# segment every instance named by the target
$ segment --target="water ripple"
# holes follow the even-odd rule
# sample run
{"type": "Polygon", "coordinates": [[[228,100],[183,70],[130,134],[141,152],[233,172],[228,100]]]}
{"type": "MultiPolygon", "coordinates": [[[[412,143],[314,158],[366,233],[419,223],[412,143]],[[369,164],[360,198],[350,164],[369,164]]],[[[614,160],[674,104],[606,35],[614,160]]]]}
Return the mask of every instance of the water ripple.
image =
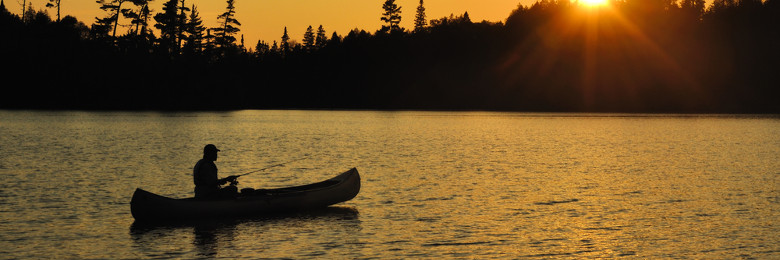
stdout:
{"type": "Polygon", "coordinates": [[[643,259],[688,258],[698,259],[780,258],[778,221],[780,169],[780,120],[773,118],[653,115],[649,117],[471,112],[281,111],[240,111],[213,113],[157,113],[1,111],[3,159],[0,168],[0,254],[10,259],[140,259],[159,258],[286,259],[317,258],[370,259],[439,258],[498,259],[537,258],[636,258],[643,259]],[[211,223],[207,225],[191,224],[144,228],[135,226],[129,211],[130,196],[138,186],[163,195],[181,198],[192,196],[192,167],[206,143],[217,143],[222,150],[218,163],[221,175],[241,173],[304,157],[301,161],[244,177],[242,187],[267,188],[311,183],[356,166],[363,180],[360,195],[341,206],[352,210],[211,223]]]}

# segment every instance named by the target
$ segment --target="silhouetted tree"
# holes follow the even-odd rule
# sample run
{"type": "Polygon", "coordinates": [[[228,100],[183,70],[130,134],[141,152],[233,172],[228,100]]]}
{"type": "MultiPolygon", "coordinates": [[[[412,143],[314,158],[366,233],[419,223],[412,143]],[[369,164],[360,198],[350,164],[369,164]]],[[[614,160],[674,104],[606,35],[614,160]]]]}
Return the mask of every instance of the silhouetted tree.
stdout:
{"type": "Polygon", "coordinates": [[[97,0],[97,3],[100,4],[100,9],[105,11],[109,14],[103,18],[95,18],[97,19],[96,23],[105,26],[110,25],[112,33],[111,36],[116,38],[116,30],[118,26],[119,19],[121,14],[131,10],[128,8],[122,8],[122,5],[127,2],[130,2],[130,0],[97,0]]]}
{"type": "Polygon", "coordinates": [[[272,45],[269,51],[272,53],[279,54],[280,52],[277,42],[277,41],[274,40],[272,45]]]}
{"type": "Polygon", "coordinates": [[[26,8],[23,7],[23,11],[22,20],[25,24],[29,24],[33,21],[36,14],[36,12],[33,7],[32,2],[29,2],[26,8]]]}
{"type": "Polygon", "coordinates": [[[21,19],[24,23],[26,16],[25,18],[27,11],[27,4],[26,0],[23,0],[22,7],[22,15],[21,19]]]}
{"type": "Polygon", "coordinates": [[[287,31],[287,27],[284,27],[284,31],[281,40],[279,48],[281,49],[279,51],[283,58],[284,57],[288,54],[291,48],[290,43],[290,38],[287,31]]]}
{"type": "Polygon", "coordinates": [[[56,8],[57,12],[57,20],[55,21],[59,22],[60,20],[60,14],[61,4],[61,0],[49,0],[49,3],[46,4],[46,7],[52,8],[56,8]]]}
{"type": "Polygon", "coordinates": [[[386,0],[382,7],[384,11],[380,20],[386,23],[386,25],[383,25],[381,31],[386,32],[400,31],[402,30],[399,25],[401,21],[401,8],[395,2],[395,0],[386,0]]]}
{"type": "Polygon", "coordinates": [[[327,44],[328,39],[327,38],[326,33],[322,25],[320,25],[317,30],[316,36],[315,39],[315,43],[316,49],[320,49],[324,48],[327,44]]]}
{"type": "Polygon", "coordinates": [[[224,50],[234,45],[236,39],[234,35],[241,30],[237,27],[242,25],[240,23],[235,17],[235,5],[234,7],[235,0],[227,0],[227,4],[226,11],[217,17],[220,26],[213,29],[215,33],[215,37],[216,45],[224,50]]]}
{"type": "Polygon", "coordinates": [[[72,40],[73,42],[80,41],[87,41],[89,34],[89,29],[83,22],[79,21],[75,17],[70,15],[67,15],[59,22],[63,31],[62,33],[65,37],[63,38],[72,40]]]}
{"type": "Polygon", "coordinates": [[[305,33],[304,34],[303,39],[303,43],[304,49],[308,52],[310,52],[314,50],[315,44],[315,40],[316,40],[314,32],[312,26],[308,26],[305,33]]]}
{"type": "Polygon", "coordinates": [[[45,28],[50,25],[52,21],[49,15],[46,11],[42,10],[35,11],[30,3],[30,7],[27,10],[28,14],[25,16],[29,19],[26,22],[27,25],[34,28],[45,28]]]}
{"type": "Polygon", "coordinates": [[[155,15],[154,19],[158,23],[154,26],[160,30],[160,47],[168,53],[178,53],[179,49],[178,42],[178,38],[183,28],[182,27],[178,4],[178,0],[170,0],[163,4],[163,12],[155,15]]]}
{"type": "MultiPolygon", "coordinates": [[[[120,15],[134,19],[126,36],[110,38],[118,19],[93,24],[91,38],[84,34],[86,26],[68,15],[55,24],[45,11],[34,11],[27,0],[24,4],[24,19],[4,11],[4,1],[0,1],[0,63],[11,64],[8,74],[37,80],[35,85],[21,90],[25,95],[0,95],[0,108],[147,109],[342,108],[383,109],[488,109],[534,111],[675,112],[780,112],[780,74],[775,72],[780,65],[779,0],[717,0],[703,13],[702,0],[612,0],[609,15],[586,21],[589,13],[570,0],[543,0],[528,7],[520,5],[503,23],[472,22],[466,13],[426,21],[425,33],[405,35],[402,28],[392,29],[400,20],[400,8],[389,5],[399,19],[383,21],[384,29],[373,34],[357,28],[342,37],[335,32],[327,39],[322,25],[316,30],[309,29],[300,45],[291,40],[286,29],[280,44],[278,39],[270,45],[259,40],[253,52],[246,52],[242,34],[240,46],[230,43],[228,52],[214,47],[216,41],[210,29],[206,31],[195,7],[185,16],[184,1],[177,0],[167,22],[180,28],[165,31],[168,48],[182,45],[181,56],[166,62],[173,51],[165,51],[142,21],[150,0],[129,0],[133,5],[116,5],[109,16],[120,15]],[[202,89],[223,82],[229,73],[231,81],[218,91],[204,95],[202,89]],[[206,99],[217,106],[201,107],[197,101],[206,99]],[[116,70],[130,76],[116,82],[116,70]],[[98,98],[80,97],[79,93],[94,93],[98,98]],[[34,67],[45,69],[49,77],[43,77],[34,67]],[[135,34],[149,34],[147,42],[135,34]],[[258,79],[263,79],[263,88],[257,88],[258,79]]],[[[418,22],[425,20],[415,17],[415,32],[420,30],[418,22]]]]}
{"type": "Polygon", "coordinates": [[[414,25],[415,25],[415,31],[420,31],[424,29],[427,25],[427,23],[424,4],[422,0],[420,0],[419,5],[417,8],[417,13],[416,13],[414,25]]]}
{"type": "Polygon", "coordinates": [[[204,44],[203,47],[203,51],[208,54],[211,55],[216,48],[215,43],[215,36],[211,33],[212,29],[211,28],[207,28],[206,30],[206,34],[203,39],[204,44]]]}
{"type": "Polygon", "coordinates": [[[204,34],[205,30],[206,30],[202,23],[202,19],[199,17],[199,13],[196,6],[193,4],[191,8],[191,11],[184,28],[183,31],[186,36],[186,40],[182,50],[186,53],[194,54],[203,52],[204,44],[203,42],[205,37],[204,34]]]}
{"type": "Polygon", "coordinates": [[[131,24],[136,26],[131,30],[131,34],[143,36],[152,34],[150,29],[148,27],[148,22],[150,18],[151,9],[149,7],[149,2],[154,0],[132,0],[133,4],[139,8],[135,10],[128,9],[123,15],[126,17],[131,19],[131,24]]]}
{"type": "Polygon", "coordinates": [[[255,48],[255,53],[260,56],[264,55],[270,52],[271,48],[270,48],[269,44],[262,40],[258,40],[258,41],[255,48]]]}
{"type": "Polygon", "coordinates": [[[185,35],[185,29],[187,25],[187,16],[185,12],[191,11],[189,7],[185,6],[185,1],[187,0],[181,0],[180,5],[178,8],[179,10],[179,15],[177,16],[177,20],[176,24],[177,30],[176,29],[177,35],[177,45],[176,43],[177,48],[181,48],[182,44],[183,39],[184,41],[185,35]]]}
{"type": "Polygon", "coordinates": [[[710,13],[717,13],[722,12],[728,8],[734,6],[736,6],[736,0],[714,0],[711,5],[709,9],[710,13]]]}
{"type": "Polygon", "coordinates": [[[6,25],[11,23],[10,20],[12,19],[12,15],[5,6],[4,1],[2,0],[0,0],[0,22],[4,24],[2,25],[6,25]]]}
{"type": "Polygon", "coordinates": [[[341,36],[340,36],[334,31],[331,37],[328,41],[328,45],[336,46],[337,45],[341,44],[342,38],[341,40],[341,36]]]}
{"type": "Polygon", "coordinates": [[[697,20],[701,19],[705,11],[705,7],[706,3],[704,0],[682,0],[680,3],[680,7],[684,14],[697,20]]]}
{"type": "Polygon", "coordinates": [[[443,17],[439,19],[435,19],[431,20],[430,26],[433,27],[441,27],[451,25],[455,25],[470,24],[472,23],[469,17],[468,12],[465,12],[464,14],[460,16],[456,16],[452,14],[451,13],[449,17],[443,17]]]}

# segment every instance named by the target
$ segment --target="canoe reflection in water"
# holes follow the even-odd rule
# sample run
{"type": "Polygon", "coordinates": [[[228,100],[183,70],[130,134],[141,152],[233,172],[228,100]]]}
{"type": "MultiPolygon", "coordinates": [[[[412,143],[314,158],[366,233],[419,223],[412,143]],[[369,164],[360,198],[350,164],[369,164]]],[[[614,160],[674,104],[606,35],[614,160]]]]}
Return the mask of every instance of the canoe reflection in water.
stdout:
{"type": "MultiPolygon", "coordinates": [[[[175,223],[162,223],[134,222],[130,228],[130,234],[138,251],[143,253],[142,258],[183,258],[187,259],[198,258],[244,258],[252,256],[234,254],[230,248],[253,248],[260,258],[265,252],[282,250],[292,244],[305,244],[307,239],[316,236],[320,242],[324,238],[332,237],[332,242],[359,245],[357,238],[362,229],[358,210],[350,207],[332,206],[316,210],[269,215],[253,218],[206,220],[192,220],[175,223]]],[[[316,255],[316,252],[287,252],[292,256],[316,255]]],[[[317,250],[313,244],[310,250],[317,250]]]]}

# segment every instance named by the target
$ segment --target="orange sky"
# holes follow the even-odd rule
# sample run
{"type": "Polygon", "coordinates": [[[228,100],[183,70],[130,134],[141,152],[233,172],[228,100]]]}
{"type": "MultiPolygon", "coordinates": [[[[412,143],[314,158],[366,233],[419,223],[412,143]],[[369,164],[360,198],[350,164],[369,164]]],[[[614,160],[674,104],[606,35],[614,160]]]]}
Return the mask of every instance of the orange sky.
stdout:
{"type": "MultiPolygon", "coordinates": [[[[254,48],[259,38],[268,42],[281,39],[285,25],[291,38],[300,42],[307,27],[311,24],[315,30],[319,25],[323,25],[329,38],[334,31],[343,36],[355,27],[371,32],[378,30],[382,24],[380,20],[384,0],[236,0],[237,19],[242,24],[240,34],[244,34],[246,46],[254,48]]],[[[472,21],[504,21],[512,10],[516,8],[518,4],[529,5],[537,0],[424,0],[428,20],[468,11],[472,21]]],[[[97,16],[105,16],[94,0],[62,0],[62,16],[73,15],[86,24],[91,25],[97,16]]],[[[201,17],[207,27],[216,26],[216,17],[225,10],[226,0],[186,0],[187,5],[196,4],[201,17]]],[[[413,21],[419,0],[396,0],[397,4],[402,7],[402,26],[408,29],[413,27],[413,21]]],[[[3,0],[6,6],[12,13],[21,14],[21,4],[23,0],[3,0]]],[[[48,0],[28,0],[36,10],[44,8],[48,0]]],[[[154,13],[161,12],[162,4],[168,0],[155,0],[152,5],[154,13]]],[[[48,11],[54,19],[56,10],[48,11]]]]}

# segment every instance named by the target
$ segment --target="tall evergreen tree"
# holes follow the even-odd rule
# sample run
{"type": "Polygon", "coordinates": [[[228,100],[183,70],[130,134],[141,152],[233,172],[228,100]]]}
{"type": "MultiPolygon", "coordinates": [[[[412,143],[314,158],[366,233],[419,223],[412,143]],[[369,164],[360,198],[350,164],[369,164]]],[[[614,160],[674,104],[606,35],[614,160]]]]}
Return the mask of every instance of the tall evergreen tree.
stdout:
{"type": "Polygon", "coordinates": [[[427,23],[424,4],[423,1],[424,0],[420,0],[419,5],[417,8],[417,13],[416,13],[414,25],[415,25],[415,31],[419,31],[424,29],[427,25],[427,23]]]}
{"type": "Polygon", "coordinates": [[[183,41],[185,37],[185,33],[184,31],[187,25],[187,16],[185,12],[191,11],[190,10],[190,8],[185,5],[185,0],[181,0],[179,8],[179,15],[177,16],[177,20],[176,24],[177,30],[176,29],[177,35],[177,42],[176,46],[180,49],[182,45],[182,41],[183,41]]]}
{"type": "Polygon", "coordinates": [[[311,52],[314,48],[315,44],[315,35],[312,26],[308,26],[308,27],[303,37],[303,43],[304,47],[307,52],[311,52]]]}
{"type": "Polygon", "coordinates": [[[287,27],[284,27],[284,32],[282,37],[281,38],[280,47],[279,45],[280,50],[279,51],[280,53],[283,57],[289,52],[290,48],[290,42],[289,44],[290,38],[287,31],[287,27]]]}
{"type": "Polygon", "coordinates": [[[241,30],[237,27],[242,25],[240,23],[235,17],[235,5],[234,7],[235,0],[227,0],[227,4],[226,11],[217,17],[220,26],[213,29],[215,33],[215,39],[217,46],[224,50],[234,45],[236,40],[234,35],[241,30]]]}
{"type": "Polygon", "coordinates": [[[317,30],[317,31],[315,39],[315,45],[317,49],[322,49],[326,45],[328,40],[324,29],[322,25],[321,24],[317,30]]]}
{"type": "Polygon", "coordinates": [[[154,18],[158,24],[154,26],[160,30],[160,44],[162,49],[172,53],[178,52],[178,48],[177,39],[179,35],[180,27],[180,23],[178,8],[178,0],[170,0],[163,4],[163,12],[155,15],[154,18]]]}
{"type": "Polygon", "coordinates": [[[203,26],[202,21],[197,10],[197,8],[193,3],[189,17],[185,26],[183,30],[186,36],[186,40],[184,46],[184,51],[188,53],[199,53],[203,51],[203,44],[205,27],[203,26]]]}
{"type": "Polygon", "coordinates": [[[387,24],[383,25],[381,30],[385,32],[390,31],[398,31],[402,30],[399,25],[401,21],[401,8],[395,2],[395,0],[386,0],[382,7],[384,11],[382,15],[381,20],[387,24]]]}

